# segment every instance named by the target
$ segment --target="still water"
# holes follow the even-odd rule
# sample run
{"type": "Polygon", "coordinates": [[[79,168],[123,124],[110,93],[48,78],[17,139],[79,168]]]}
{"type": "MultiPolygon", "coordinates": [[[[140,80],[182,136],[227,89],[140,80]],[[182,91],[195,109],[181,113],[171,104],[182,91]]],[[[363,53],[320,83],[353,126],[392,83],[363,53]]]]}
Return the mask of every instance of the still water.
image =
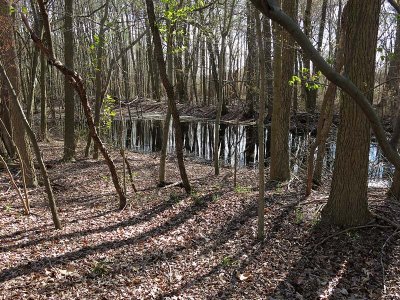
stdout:
{"type": "MultiPolygon", "coordinates": [[[[223,123],[220,127],[220,146],[219,157],[223,165],[233,166],[235,159],[235,151],[237,151],[237,163],[239,167],[249,167],[256,166],[258,162],[258,149],[257,126],[253,124],[241,124],[223,123]]],[[[163,120],[159,118],[139,118],[135,119],[114,120],[111,130],[111,139],[116,146],[120,144],[119,133],[123,124],[122,139],[127,149],[135,152],[148,153],[157,152],[161,150],[163,130],[163,120]]],[[[201,161],[210,162],[213,157],[214,131],[215,125],[213,121],[197,120],[182,120],[181,125],[184,138],[184,147],[185,155],[201,161]]],[[[309,145],[313,139],[310,135],[293,131],[289,137],[289,148],[291,152],[291,163],[292,171],[298,172],[301,168],[305,168],[307,151],[309,145]]],[[[370,181],[378,181],[389,179],[393,172],[393,168],[384,158],[377,144],[371,142],[369,157],[369,169],[370,181]]],[[[332,172],[336,146],[332,136],[326,147],[324,166],[326,172],[332,172]]],[[[171,121],[168,139],[167,152],[172,155],[175,151],[175,134],[171,121]]],[[[269,152],[267,140],[270,127],[265,127],[265,134],[266,139],[265,156],[268,164],[269,152]]]]}

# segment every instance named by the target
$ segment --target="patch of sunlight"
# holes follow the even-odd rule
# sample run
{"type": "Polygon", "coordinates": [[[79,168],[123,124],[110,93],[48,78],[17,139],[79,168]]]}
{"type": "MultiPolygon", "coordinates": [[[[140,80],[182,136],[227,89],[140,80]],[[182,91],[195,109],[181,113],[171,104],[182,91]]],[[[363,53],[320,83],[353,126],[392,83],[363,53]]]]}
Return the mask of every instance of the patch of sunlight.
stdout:
{"type": "Polygon", "coordinates": [[[347,268],[348,261],[346,259],[341,265],[340,269],[338,271],[328,284],[326,288],[322,292],[319,296],[320,298],[318,299],[330,299],[330,298],[333,294],[334,291],[340,280],[343,276],[344,275],[347,268]]]}

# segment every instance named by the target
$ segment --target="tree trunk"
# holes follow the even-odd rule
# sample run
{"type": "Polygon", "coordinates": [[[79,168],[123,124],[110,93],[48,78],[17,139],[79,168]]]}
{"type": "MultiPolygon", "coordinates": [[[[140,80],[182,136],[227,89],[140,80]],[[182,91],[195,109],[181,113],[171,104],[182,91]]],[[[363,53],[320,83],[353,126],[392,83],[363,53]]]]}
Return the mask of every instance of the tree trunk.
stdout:
{"type": "Polygon", "coordinates": [[[41,101],[41,109],[40,130],[40,136],[42,141],[46,142],[48,139],[47,130],[48,132],[47,121],[47,96],[46,83],[47,63],[45,59],[44,55],[41,55],[40,61],[41,67],[40,83],[41,101]]]}
{"type": "Polygon", "coordinates": [[[12,102],[15,103],[16,109],[15,113],[22,122],[25,129],[26,130],[31,142],[40,168],[48,198],[49,204],[51,210],[53,222],[56,229],[61,229],[61,223],[58,216],[57,207],[48,175],[35,135],[28,122],[25,116],[22,108],[19,102],[17,94],[8,75],[5,70],[1,62],[0,63],[0,73],[6,82],[12,98],[12,102]]]}
{"type": "MultiPolygon", "coordinates": [[[[25,178],[27,186],[34,187],[37,185],[37,181],[29,144],[27,140],[26,131],[23,120],[21,119],[18,111],[19,107],[18,104],[12,96],[12,91],[10,91],[5,78],[1,78],[4,83],[1,89],[1,98],[9,104],[9,111],[11,123],[11,134],[15,144],[19,151],[23,162],[25,174],[25,178]]],[[[7,70],[7,74],[16,93],[19,94],[19,74],[17,64],[17,57],[14,38],[13,18],[10,14],[10,7],[11,3],[6,0],[0,0],[0,16],[2,25],[0,31],[0,61],[4,64],[4,68],[7,70]]]]}
{"type": "MultiPolygon", "coordinates": [[[[74,120],[75,116],[75,108],[74,89],[69,81],[69,80],[66,76],[64,79],[64,94],[65,108],[64,131],[64,154],[63,161],[70,161],[74,158],[75,154],[75,129],[74,131],[75,124],[74,120]]],[[[74,69],[74,41],[73,18],[73,8],[74,0],[65,0],[64,31],[64,58],[66,67],[72,70],[74,69]]]]}
{"type": "MultiPolygon", "coordinates": [[[[220,124],[221,116],[223,112],[224,105],[223,92],[225,72],[226,39],[228,35],[230,28],[233,14],[233,10],[235,5],[235,1],[232,2],[228,12],[228,1],[226,0],[224,2],[224,9],[223,22],[221,36],[221,48],[219,52],[218,65],[218,81],[217,95],[216,116],[214,134],[214,171],[215,175],[219,175],[219,155],[220,133],[220,124]]],[[[210,54],[213,52],[211,50],[210,54]]]]}
{"type": "Polygon", "coordinates": [[[54,56],[54,55],[51,43],[51,32],[46,9],[43,0],[38,0],[44,24],[44,30],[46,38],[49,42],[48,47],[45,46],[38,36],[37,37],[30,27],[27,19],[25,15],[22,15],[23,22],[30,33],[33,41],[41,50],[43,54],[47,56],[49,64],[55,67],[65,76],[69,78],[79,96],[85,113],[86,119],[90,132],[92,138],[95,144],[101,152],[106,162],[110,172],[114,186],[119,197],[119,207],[121,210],[125,208],[127,203],[126,197],[121,187],[114,163],[108,152],[97,133],[96,127],[95,127],[92,113],[87,96],[86,90],[80,75],[74,71],[67,68],[58,60],[54,56]]]}
{"type": "MultiPolygon", "coordinates": [[[[288,82],[293,75],[295,55],[294,42],[289,33],[287,32],[280,33],[281,29],[276,28],[275,35],[276,33],[274,51],[275,55],[274,64],[274,75],[275,79],[274,88],[273,111],[271,129],[271,156],[270,179],[277,181],[285,181],[290,179],[289,152],[289,136],[290,112],[293,88],[289,86],[288,82]],[[285,47],[280,57],[280,53],[283,43],[285,40],[285,47]]],[[[296,6],[294,1],[283,0],[283,11],[287,12],[290,17],[294,19],[296,6]]]]}
{"type": "MultiPolygon", "coordinates": [[[[315,142],[310,146],[310,150],[308,156],[307,175],[306,192],[306,196],[310,195],[313,182],[317,185],[321,184],[323,161],[325,150],[324,146],[328,137],[333,118],[334,108],[334,103],[336,96],[337,87],[334,83],[330,82],[326,91],[321,108],[321,111],[317,126],[317,136],[315,142]],[[317,148],[318,150],[316,162],[314,167],[314,156],[317,148]]],[[[335,57],[335,72],[341,72],[344,62],[343,50],[344,45],[343,24],[339,24],[340,20],[338,23],[337,38],[337,43],[335,57]]],[[[342,20],[346,21],[347,18],[342,16],[342,20]]],[[[341,13],[341,5],[338,12],[341,13]]]]}
{"type": "MultiPolygon", "coordinates": [[[[306,111],[310,113],[314,113],[316,106],[316,90],[308,88],[306,83],[310,80],[312,74],[310,58],[305,54],[303,56],[303,67],[300,71],[301,76],[302,80],[302,87],[305,99],[306,111]]],[[[311,18],[312,0],[307,0],[306,5],[304,16],[304,32],[307,37],[311,40],[311,18]]]]}
{"type": "Polygon", "coordinates": [[[265,100],[266,93],[265,92],[265,88],[267,84],[266,80],[265,63],[265,55],[263,41],[263,37],[261,29],[261,23],[258,10],[255,14],[256,29],[258,46],[259,50],[260,82],[259,108],[258,129],[258,141],[259,149],[258,147],[259,167],[259,184],[258,207],[258,225],[257,236],[259,240],[263,239],[265,235],[264,222],[265,192],[265,167],[264,163],[265,153],[264,149],[265,141],[264,132],[265,100]]]}
{"type": "MultiPolygon", "coordinates": [[[[103,65],[104,53],[105,37],[105,33],[106,29],[105,24],[108,20],[109,8],[109,0],[106,0],[104,8],[104,14],[102,18],[100,23],[100,27],[98,37],[98,43],[96,46],[97,51],[96,52],[96,57],[95,80],[95,111],[94,122],[98,133],[100,134],[100,118],[102,102],[103,101],[102,96],[102,83],[103,65]]],[[[93,158],[97,159],[99,155],[98,152],[98,146],[95,142],[93,153],[93,158]]]]}
{"type": "Polygon", "coordinates": [[[159,31],[156,25],[156,20],[154,10],[154,5],[152,0],[146,0],[147,11],[149,20],[149,22],[153,37],[153,41],[161,79],[167,94],[168,102],[171,113],[173,119],[175,131],[175,140],[176,152],[180,174],[185,191],[189,194],[191,190],[190,184],[187,175],[184,163],[183,152],[183,141],[179,115],[176,105],[175,100],[174,90],[172,85],[168,78],[164,59],[162,51],[162,45],[159,31]]]}
{"type": "Polygon", "coordinates": [[[247,15],[247,25],[246,32],[247,50],[246,71],[246,108],[244,114],[246,118],[250,118],[254,117],[255,113],[255,105],[259,96],[258,86],[257,81],[257,72],[256,65],[253,60],[257,57],[255,15],[255,8],[248,1],[246,5],[247,15]]]}
{"type": "MultiPolygon", "coordinates": [[[[338,132],[334,170],[329,200],[322,213],[322,219],[328,223],[345,226],[355,226],[367,223],[371,217],[368,208],[367,196],[368,182],[368,170],[370,135],[370,126],[366,117],[355,103],[351,102],[348,95],[344,94],[341,106],[341,119],[338,132]]],[[[366,1],[362,7],[357,0],[350,0],[347,4],[347,19],[344,29],[345,38],[344,45],[344,53],[345,57],[344,70],[350,80],[364,92],[372,103],[375,71],[375,59],[381,0],[366,1]]]]}

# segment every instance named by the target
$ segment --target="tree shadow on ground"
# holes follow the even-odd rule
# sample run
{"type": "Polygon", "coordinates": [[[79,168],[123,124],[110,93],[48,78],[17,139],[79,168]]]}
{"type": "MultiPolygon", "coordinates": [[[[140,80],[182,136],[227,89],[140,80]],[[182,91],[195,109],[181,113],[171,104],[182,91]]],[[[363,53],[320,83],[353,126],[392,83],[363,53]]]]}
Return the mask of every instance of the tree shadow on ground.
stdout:
{"type": "Polygon", "coordinates": [[[381,249],[388,236],[392,234],[392,229],[384,228],[377,224],[377,226],[354,230],[330,237],[341,229],[318,225],[312,229],[309,236],[304,242],[301,253],[297,262],[293,264],[285,277],[270,295],[276,299],[381,299],[383,287],[382,280],[381,249]],[[329,237],[325,242],[320,244],[327,237],[329,237]]]}
{"type": "MultiPolygon", "coordinates": [[[[112,269],[101,275],[102,280],[107,281],[107,277],[111,280],[121,273],[128,278],[132,275],[142,275],[153,267],[158,266],[164,262],[172,263],[185,255],[191,256],[191,251],[196,250],[200,250],[197,256],[206,255],[211,252],[216,251],[223,245],[234,238],[236,232],[240,229],[243,224],[256,217],[256,206],[252,202],[250,205],[246,205],[240,213],[234,215],[228,223],[224,224],[210,234],[206,236],[199,237],[184,245],[175,245],[171,247],[156,248],[139,255],[135,253],[128,255],[124,252],[119,255],[112,258],[114,262],[110,267],[112,269]]],[[[158,234],[146,233],[143,234],[146,240],[167,233],[178,226],[182,225],[191,217],[203,210],[207,208],[209,203],[213,200],[213,196],[219,193],[213,193],[203,197],[187,210],[168,220],[161,226],[154,230],[158,234]]],[[[159,297],[165,297],[172,296],[190,288],[195,284],[201,283],[203,278],[209,277],[217,271],[221,266],[218,266],[207,273],[182,283],[177,290],[173,290],[159,297]]],[[[83,278],[77,278],[74,280],[66,279],[51,286],[47,286],[41,291],[44,293],[50,293],[59,290],[66,290],[77,284],[82,282],[83,278]]],[[[97,275],[90,271],[84,277],[89,280],[95,281],[99,279],[97,275]]],[[[130,242],[125,245],[131,245],[134,243],[130,242]]],[[[135,239],[136,243],[140,239],[135,239]]]]}
{"type": "MultiPolygon", "coordinates": [[[[389,297],[384,289],[384,267],[390,265],[393,257],[394,248],[389,240],[394,240],[395,227],[385,224],[380,220],[373,219],[367,226],[345,230],[319,223],[312,227],[303,243],[302,250],[296,262],[292,264],[288,273],[271,294],[272,299],[380,299],[384,297],[389,297]],[[381,251],[385,245],[385,252],[381,251]]],[[[391,211],[389,202],[381,201],[380,207],[387,211],[391,211]]],[[[396,216],[387,216],[392,219],[396,219],[396,216]]]]}
{"type": "MultiPolygon", "coordinates": [[[[173,201],[167,201],[159,204],[155,206],[148,210],[141,212],[140,214],[128,219],[114,224],[110,226],[106,226],[97,228],[78,231],[73,232],[65,234],[58,235],[57,238],[59,240],[85,236],[98,233],[111,232],[117,229],[136,225],[150,220],[157,215],[168,209],[172,207],[176,203],[173,201]]],[[[44,237],[42,238],[36,239],[22,244],[6,246],[7,247],[0,247],[0,252],[4,252],[34,246],[46,241],[49,237],[44,237]]]]}
{"type": "MultiPolygon", "coordinates": [[[[249,243],[235,252],[230,253],[229,260],[233,262],[232,265],[223,260],[218,264],[214,266],[207,272],[197,276],[185,282],[177,288],[162,295],[162,297],[169,297],[178,296],[184,292],[189,291],[194,286],[200,286],[212,277],[218,277],[218,273],[222,272],[227,274],[226,278],[226,282],[221,288],[214,291],[210,291],[210,295],[208,295],[210,299],[230,299],[238,288],[239,280],[238,276],[247,266],[255,264],[263,248],[267,247],[266,243],[259,243],[253,235],[253,240],[249,243]],[[237,267],[234,262],[240,262],[237,267]]],[[[213,243],[202,251],[202,254],[216,250],[220,247],[234,238],[236,232],[248,221],[257,217],[257,207],[254,203],[246,207],[241,213],[237,215],[227,224],[223,226],[222,232],[216,233],[211,236],[213,243]]],[[[293,211],[298,202],[294,196],[294,200],[286,203],[281,203],[281,209],[278,215],[268,221],[271,226],[266,236],[266,240],[273,240],[284,225],[288,217],[293,211]]],[[[267,199],[267,205],[272,205],[271,199],[267,199]]]]}
{"type": "MultiPolygon", "coordinates": [[[[194,204],[188,207],[173,217],[165,221],[162,225],[149,230],[132,237],[125,239],[105,242],[97,245],[83,247],[76,251],[70,252],[54,257],[45,257],[41,259],[1,270],[0,275],[0,283],[23,275],[27,275],[33,272],[38,272],[47,267],[53,267],[67,264],[69,262],[82,259],[94,253],[104,253],[109,250],[116,249],[150,239],[167,233],[187,220],[192,216],[202,210],[207,208],[208,204],[213,198],[213,193],[202,196],[202,205],[198,205],[194,204]]],[[[149,220],[154,216],[173,205],[171,201],[159,205],[152,209],[140,215],[125,221],[106,227],[63,235],[55,238],[68,238],[100,232],[110,232],[122,227],[131,226],[149,220]]],[[[45,241],[47,239],[43,238],[17,246],[15,248],[28,247],[33,246],[45,241]]],[[[13,251],[14,246],[0,248],[0,252],[13,251]]]]}

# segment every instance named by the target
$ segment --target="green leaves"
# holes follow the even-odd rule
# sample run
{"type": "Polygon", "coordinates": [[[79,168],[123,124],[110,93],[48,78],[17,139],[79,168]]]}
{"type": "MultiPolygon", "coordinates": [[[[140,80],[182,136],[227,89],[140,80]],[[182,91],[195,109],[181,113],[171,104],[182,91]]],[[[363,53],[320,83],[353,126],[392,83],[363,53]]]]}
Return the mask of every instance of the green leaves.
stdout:
{"type": "Polygon", "coordinates": [[[301,83],[301,81],[300,77],[299,77],[295,75],[293,75],[291,79],[289,81],[289,85],[292,86],[298,83],[301,83]]]}
{"type": "Polygon", "coordinates": [[[323,74],[319,71],[315,74],[309,74],[309,69],[305,68],[302,68],[301,73],[301,77],[299,76],[293,75],[289,81],[290,82],[288,82],[290,86],[294,86],[295,84],[299,84],[303,83],[307,90],[317,90],[322,86],[319,84],[319,80],[322,75],[323,74]]]}
{"type": "Polygon", "coordinates": [[[14,6],[10,5],[9,7],[9,11],[10,15],[11,15],[15,14],[16,10],[14,6]]]}
{"type": "Polygon", "coordinates": [[[116,101],[111,95],[107,94],[105,98],[103,100],[103,112],[101,118],[101,122],[104,127],[104,128],[109,129],[111,128],[112,122],[115,116],[116,116],[116,112],[114,108],[114,105],[116,101]]]}

